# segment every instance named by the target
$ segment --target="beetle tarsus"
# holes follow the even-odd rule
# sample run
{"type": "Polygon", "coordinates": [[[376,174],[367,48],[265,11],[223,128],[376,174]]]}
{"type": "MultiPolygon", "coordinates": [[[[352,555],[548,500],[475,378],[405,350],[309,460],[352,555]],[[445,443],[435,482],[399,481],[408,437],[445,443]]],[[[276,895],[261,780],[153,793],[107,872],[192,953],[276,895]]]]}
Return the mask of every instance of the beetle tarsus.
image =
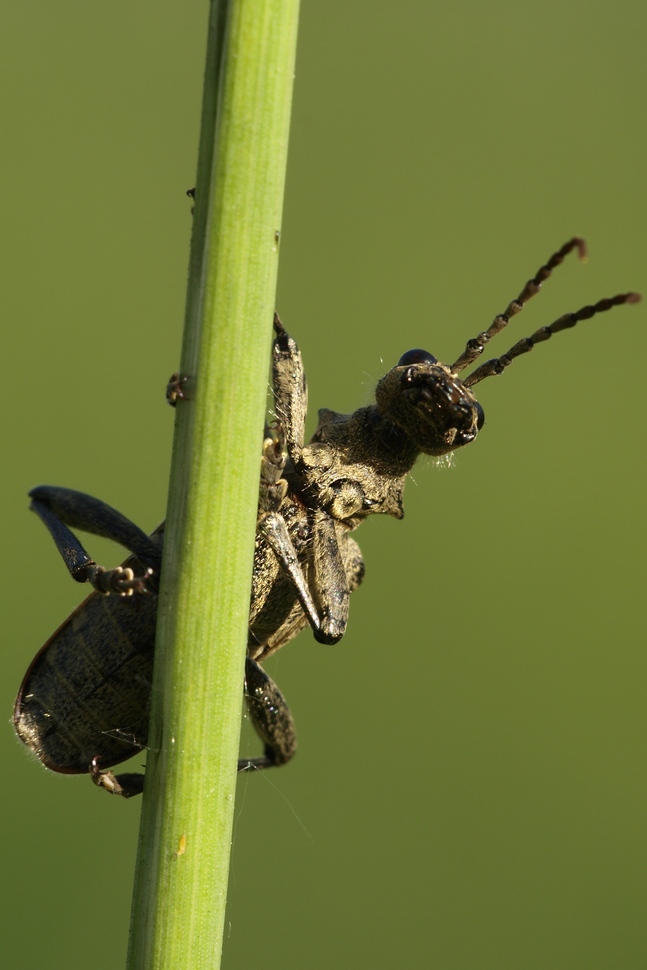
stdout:
{"type": "Polygon", "coordinates": [[[94,783],[108,793],[126,798],[132,797],[143,792],[144,784],[144,775],[140,773],[124,773],[116,775],[111,771],[101,771],[98,766],[98,758],[94,758],[91,764],[89,772],[94,783]]]}
{"type": "Polygon", "coordinates": [[[141,593],[147,591],[146,582],[154,572],[149,567],[143,575],[135,575],[134,571],[129,567],[118,566],[109,570],[97,564],[91,567],[86,567],[88,574],[86,581],[98,592],[103,595],[115,594],[121,596],[130,596],[134,593],[141,593]]]}
{"type": "Polygon", "coordinates": [[[190,399],[190,396],[187,385],[190,380],[190,376],[182,376],[176,372],[170,378],[166,388],[166,401],[174,408],[179,400],[186,401],[190,399]]]}
{"type": "Polygon", "coordinates": [[[239,759],[237,771],[239,773],[255,770],[263,770],[277,766],[277,762],[270,757],[266,756],[262,756],[260,757],[245,759],[239,759]]]}

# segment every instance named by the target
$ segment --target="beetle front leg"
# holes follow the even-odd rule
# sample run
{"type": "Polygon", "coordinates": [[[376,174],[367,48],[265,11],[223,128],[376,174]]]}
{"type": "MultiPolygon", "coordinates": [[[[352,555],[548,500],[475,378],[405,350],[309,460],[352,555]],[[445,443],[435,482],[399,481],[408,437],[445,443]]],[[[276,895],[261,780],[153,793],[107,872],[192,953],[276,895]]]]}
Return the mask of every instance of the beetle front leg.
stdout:
{"type": "Polygon", "coordinates": [[[315,638],[321,643],[337,643],[345,632],[348,620],[350,591],[348,579],[338,539],[335,520],[325,512],[314,512],[313,543],[313,577],[311,585],[318,604],[318,613],[320,620],[320,629],[314,631],[315,638]]]}
{"type": "MultiPolygon", "coordinates": [[[[312,578],[308,584],[284,518],[280,513],[270,512],[260,518],[257,529],[263,534],[283,569],[291,579],[300,604],[313,630],[315,638],[321,643],[333,644],[339,641],[345,632],[348,618],[350,586],[345,562],[339,544],[334,520],[324,512],[314,512],[313,536],[312,578]]],[[[356,567],[359,579],[354,579],[352,589],[359,585],[363,572],[363,564],[359,557],[360,566],[356,567]]]]}
{"type": "Polygon", "coordinates": [[[272,375],[275,412],[283,428],[288,452],[295,466],[299,465],[304,442],[305,425],[307,410],[307,386],[301,354],[295,341],[286,331],[278,315],[274,313],[274,328],[276,335],[273,346],[272,357],[272,375]]]}
{"type": "Polygon", "coordinates": [[[290,578],[301,606],[317,636],[321,626],[318,612],[308,586],[292,540],[289,534],[285,520],[281,514],[276,512],[270,512],[260,518],[257,528],[264,536],[282,568],[290,578]]]}

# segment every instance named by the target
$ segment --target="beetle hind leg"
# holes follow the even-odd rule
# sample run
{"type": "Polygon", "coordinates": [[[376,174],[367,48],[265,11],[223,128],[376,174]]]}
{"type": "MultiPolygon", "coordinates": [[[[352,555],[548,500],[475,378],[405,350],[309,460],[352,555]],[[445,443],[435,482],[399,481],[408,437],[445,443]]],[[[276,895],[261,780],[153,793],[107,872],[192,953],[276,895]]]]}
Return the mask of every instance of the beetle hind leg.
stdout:
{"type": "Polygon", "coordinates": [[[160,558],[160,547],[138,527],[115,509],[87,494],[56,486],[40,486],[30,491],[31,509],[37,513],[49,531],[70,574],[78,582],[87,582],[97,591],[105,595],[113,593],[123,597],[149,590],[148,582],[154,571],[151,564],[158,566],[160,558]],[[126,565],[107,570],[93,561],[71,529],[76,528],[111,539],[131,551],[142,562],[143,568],[141,575],[135,575],[133,570],[126,565]]]}
{"type": "Polygon", "coordinates": [[[245,697],[250,717],[257,733],[264,743],[264,756],[248,759],[240,759],[238,763],[238,771],[269,768],[287,763],[296,752],[296,731],[291,713],[278,687],[265,671],[253,660],[249,656],[246,660],[245,675],[245,697]]]}
{"type": "Polygon", "coordinates": [[[124,773],[116,775],[111,771],[101,771],[98,763],[100,759],[94,758],[90,766],[89,772],[94,783],[108,793],[127,798],[143,793],[144,784],[144,775],[140,773],[124,773]]]}

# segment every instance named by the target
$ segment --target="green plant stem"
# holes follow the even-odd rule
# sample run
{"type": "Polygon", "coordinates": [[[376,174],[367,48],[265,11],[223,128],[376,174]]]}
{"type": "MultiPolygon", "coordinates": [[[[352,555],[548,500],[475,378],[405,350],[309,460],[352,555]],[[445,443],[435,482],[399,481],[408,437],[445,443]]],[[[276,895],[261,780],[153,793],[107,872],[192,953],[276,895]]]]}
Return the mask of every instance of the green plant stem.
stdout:
{"type": "Polygon", "coordinates": [[[181,371],[190,377],[187,400],[178,402],[158,626],[149,749],[133,905],[128,970],[212,970],[220,965],[234,801],[259,474],[261,433],[265,407],[271,325],[274,303],[296,41],[298,0],[211,0],[194,225],[181,371]]]}

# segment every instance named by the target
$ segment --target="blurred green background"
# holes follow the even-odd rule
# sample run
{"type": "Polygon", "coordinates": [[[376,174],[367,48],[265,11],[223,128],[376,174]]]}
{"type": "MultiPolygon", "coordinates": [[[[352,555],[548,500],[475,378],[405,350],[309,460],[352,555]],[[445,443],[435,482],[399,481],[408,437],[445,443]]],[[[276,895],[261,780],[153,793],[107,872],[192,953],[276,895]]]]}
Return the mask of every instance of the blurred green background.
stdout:
{"type": "MultiPolygon", "coordinates": [[[[368,579],[352,600],[350,630],[339,646],[323,647],[306,632],[270,664],[298,719],[300,756],[281,772],[239,779],[224,967],[286,967],[588,970],[645,967],[645,432],[642,372],[647,349],[644,303],[579,325],[479,388],[488,426],[448,471],[421,460],[407,489],[405,521],[376,518],[360,530],[368,579]]],[[[2,964],[19,970],[121,967],[125,954],[140,803],[108,799],[85,778],[58,777],[41,769],[13,737],[9,720],[15,691],[35,650],[80,599],[41,523],[28,512],[26,492],[38,482],[68,485],[100,496],[150,530],[164,516],[173,416],[164,403],[164,383],[178,364],[190,225],[187,190],[194,182],[207,9],[204,1],[93,4],[5,1],[0,12],[3,212],[1,238],[4,393],[2,501],[2,675],[2,964]]],[[[627,289],[647,290],[644,187],[647,12],[643,0],[458,3],[332,1],[303,3],[277,306],[306,358],[312,408],[353,409],[369,402],[373,384],[408,348],[420,346],[451,362],[548,257],[575,232],[589,240],[590,262],[570,259],[492,349],[494,354],[565,311],[627,289]]],[[[122,558],[109,544],[91,540],[90,549],[110,566],[122,558]]],[[[241,742],[247,754],[259,747],[247,725],[241,742]]]]}

